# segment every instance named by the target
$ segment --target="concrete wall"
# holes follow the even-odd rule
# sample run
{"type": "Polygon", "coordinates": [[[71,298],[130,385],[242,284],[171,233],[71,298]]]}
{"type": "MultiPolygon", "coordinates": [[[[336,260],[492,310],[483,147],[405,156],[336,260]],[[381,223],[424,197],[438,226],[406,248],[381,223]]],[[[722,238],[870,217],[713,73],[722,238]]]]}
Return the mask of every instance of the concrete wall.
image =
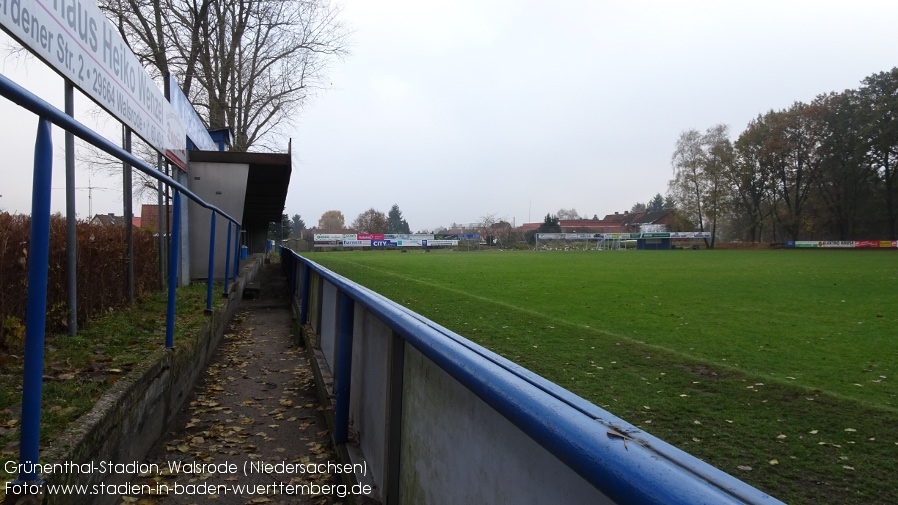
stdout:
{"type": "MultiPolygon", "coordinates": [[[[201,198],[239,220],[243,215],[249,165],[243,164],[192,162],[189,166],[189,175],[188,188],[201,198]]],[[[190,249],[189,264],[190,278],[195,279],[206,279],[208,271],[209,243],[211,220],[211,211],[189,201],[188,208],[190,226],[189,233],[189,243],[190,249]]],[[[213,280],[223,280],[225,276],[225,264],[228,221],[221,216],[216,217],[216,227],[214,273],[213,280]]],[[[232,240],[230,246],[233,247],[236,230],[233,226],[231,232],[232,240]]],[[[231,262],[235,252],[231,250],[231,262]]]]}
{"type": "Polygon", "coordinates": [[[358,337],[354,339],[352,363],[352,376],[351,383],[356,385],[350,391],[350,429],[354,432],[352,438],[358,441],[360,452],[372,465],[371,478],[378,490],[386,489],[385,472],[388,464],[386,447],[389,422],[387,407],[389,400],[388,392],[389,382],[389,359],[393,337],[392,330],[368,311],[361,307],[355,306],[354,333],[358,337]]]}
{"type": "MultiPolygon", "coordinates": [[[[387,503],[419,504],[498,503],[613,503],[604,495],[410,345],[395,337],[392,329],[369,310],[357,304],[354,308],[349,417],[351,448],[347,452],[353,463],[364,458],[370,471],[366,479],[376,487],[370,497],[387,503]],[[403,362],[395,364],[402,378],[401,415],[390,412],[390,380],[396,373],[390,363],[394,345],[402,345],[403,362]],[[397,439],[398,466],[390,461],[388,444],[397,439]],[[391,477],[399,485],[390,491],[391,477]]],[[[322,378],[329,378],[336,372],[340,289],[319,277],[321,313],[316,341],[322,378]]],[[[333,383],[326,381],[325,395],[330,402],[334,397],[333,383]]]]}
{"type": "Polygon", "coordinates": [[[511,504],[526,503],[603,505],[614,503],[501,415],[411,346],[406,344],[401,438],[400,503],[430,505],[470,503],[511,504]]]}
{"type": "Polygon", "coordinates": [[[327,364],[330,370],[334,370],[336,362],[336,340],[338,309],[338,291],[332,283],[322,282],[321,309],[321,325],[319,329],[319,337],[318,344],[323,354],[327,364]]]}

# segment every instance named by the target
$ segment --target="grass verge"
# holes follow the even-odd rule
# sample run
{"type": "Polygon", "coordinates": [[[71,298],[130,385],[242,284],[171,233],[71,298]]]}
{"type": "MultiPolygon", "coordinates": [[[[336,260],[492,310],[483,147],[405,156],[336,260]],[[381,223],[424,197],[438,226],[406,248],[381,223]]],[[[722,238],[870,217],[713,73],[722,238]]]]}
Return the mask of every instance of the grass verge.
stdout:
{"type": "MultiPolygon", "coordinates": [[[[40,439],[42,446],[50,445],[69,425],[91,409],[96,401],[116,382],[130,372],[133,367],[155,351],[164,347],[167,301],[166,292],[160,292],[140,301],[132,307],[111,311],[91,321],[74,336],[56,335],[48,337],[45,346],[40,439]]],[[[22,397],[22,353],[11,352],[0,356],[0,460],[4,461],[17,459],[22,397]]],[[[206,302],[206,284],[196,284],[178,289],[176,306],[175,345],[184,336],[196,331],[209,319],[205,312],[206,302]]],[[[0,482],[10,481],[17,476],[7,474],[0,466],[0,482]]],[[[213,307],[222,306],[226,300],[219,295],[213,297],[213,307]]],[[[219,285],[212,291],[218,295],[223,287],[219,285]]]]}

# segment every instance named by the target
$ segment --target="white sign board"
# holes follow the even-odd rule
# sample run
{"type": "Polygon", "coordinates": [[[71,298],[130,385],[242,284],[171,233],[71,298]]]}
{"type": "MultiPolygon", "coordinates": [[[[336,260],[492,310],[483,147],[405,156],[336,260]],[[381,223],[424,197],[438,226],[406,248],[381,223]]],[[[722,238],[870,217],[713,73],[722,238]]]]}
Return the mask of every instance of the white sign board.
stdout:
{"type": "Polygon", "coordinates": [[[344,241],[344,237],[347,240],[352,240],[356,238],[356,235],[347,236],[343,234],[314,234],[313,241],[344,241]]]}
{"type": "Polygon", "coordinates": [[[179,150],[184,151],[185,137],[184,130],[157,86],[114,28],[107,20],[93,0],[0,0],[0,26],[126,125],[174,163],[184,169],[184,158],[179,159],[179,150]]]}
{"type": "Polygon", "coordinates": [[[180,87],[177,83],[173,76],[169,75],[168,78],[169,99],[174,110],[180,119],[186,130],[186,134],[198,149],[208,151],[217,151],[218,147],[209,134],[207,129],[197,114],[195,109],[184,94],[180,87]]]}

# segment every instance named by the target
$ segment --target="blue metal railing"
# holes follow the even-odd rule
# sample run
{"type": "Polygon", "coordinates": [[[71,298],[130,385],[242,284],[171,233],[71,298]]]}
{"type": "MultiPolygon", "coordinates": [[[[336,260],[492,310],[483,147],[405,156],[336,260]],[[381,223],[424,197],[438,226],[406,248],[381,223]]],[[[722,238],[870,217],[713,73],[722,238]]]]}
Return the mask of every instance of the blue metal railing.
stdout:
{"type": "Polygon", "coordinates": [[[588,482],[616,503],[637,504],[649,503],[666,504],[778,504],[782,502],[677,448],[640,430],[634,426],[561,387],[370,290],[326,269],[286,248],[281,248],[281,257],[291,285],[295,285],[298,276],[301,281],[299,308],[301,325],[309,321],[311,272],[336,287],[340,304],[334,376],[335,402],[335,443],[345,442],[345,426],[350,423],[347,403],[350,391],[352,342],[352,317],[345,312],[352,312],[353,304],[359,305],[383,322],[396,334],[588,482]],[[629,448],[614,443],[619,435],[631,441],[629,448]]]}
{"type": "MultiPolygon", "coordinates": [[[[36,114],[40,119],[36,138],[33,188],[27,300],[25,359],[23,382],[20,451],[20,470],[17,483],[31,483],[39,480],[33,464],[38,462],[44,343],[47,290],[49,243],[50,197],[52,172],[52,149],[51,122],[112,156],[169,186],[174,191],[174,216],[172,226],[165,347],[172,350],[174,344],[173,340],[180,227],[181,194],[212,212],[213,222],[210,238],[210,250],[207,307],[211,309],[212,269],[214,258],[214,216],[220,213],[231,224],[237,225],[238,232],[234,248],[239,247],[239,221],[215,206],[206,202],[174,179],[162,173],[15,83],[0,74],[0,94],[14,103],[36,114]]],[[[239,266],[239,256],[235,255],[233,274],[236,279],[239,266]]],[[[229,256],[225,267],[226,273],[231,268],[229,256]]],[[[226,277],[224,290],[227,296],[228,281],[226,277]]],[[[229,234],[226,250],[231,251],[229,234]]]]}

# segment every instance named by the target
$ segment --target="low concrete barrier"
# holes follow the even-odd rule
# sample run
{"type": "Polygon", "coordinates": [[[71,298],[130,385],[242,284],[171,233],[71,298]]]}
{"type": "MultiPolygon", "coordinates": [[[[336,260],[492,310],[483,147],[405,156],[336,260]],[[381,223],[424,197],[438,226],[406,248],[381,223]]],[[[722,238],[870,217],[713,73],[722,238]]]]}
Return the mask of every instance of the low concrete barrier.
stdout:
{"type": "Polygon", "coordinates": [[[311,325],[305,336],[317,360],[323,397],[333,404],[332,431],[339,453],[354,463],[363,461],[368,472],[355,478],[374,487],[368,498],[387,504],[530,503],[575,504],[780,504],[778,500],[656,438],[570,392],[371,291],[283,248],[280,252],[301,324],[311,325]]]}

